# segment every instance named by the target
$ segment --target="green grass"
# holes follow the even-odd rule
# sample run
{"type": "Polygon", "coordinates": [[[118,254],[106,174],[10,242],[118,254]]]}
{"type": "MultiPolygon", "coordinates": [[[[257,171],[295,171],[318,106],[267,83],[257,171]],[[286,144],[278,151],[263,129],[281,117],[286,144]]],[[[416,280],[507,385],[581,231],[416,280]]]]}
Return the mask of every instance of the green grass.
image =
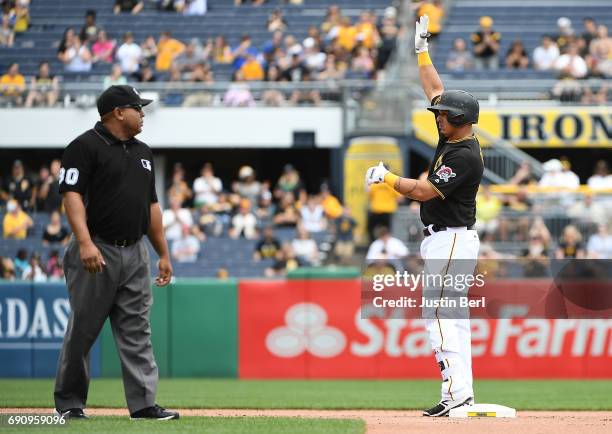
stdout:
{"type": "MultiPolygon", "coordinates": [[[[322,381],[318,380],[282,381],[276,380],[262,381],[223,379],[161,379],[158,388],[158,403],[169,408],[270,408],[333,409],[422,409],[439,400],[440,382],[431,380],[412,381],[402,380],[372,381],[322,381]]],[[[611,380],[565,380],[535,381],[515,380],[505,381],[479,380],[474,383],[477,402],[497,403],[523,410],[612,410],[611,380]]],[[[0,407],[53,407],[53,380],[41,379],[0,379],[0,407]]],[[[126,407],[120,379],[96,379],[91,382],[88,407],[126,407]]]]}
{"type": "Polygon", "coordinates": [[[26,432],[55,434],[64,433],[98,433],[102,434],[113,433],[169,433],[260,434],[293,433],[352,434],[361,434],[365,432],[365,422],[357,419],[312,419],[280,417],[186,417],[176,421],[132,421],[124,417],[94,417],[86,421],[72,421],[63,427],[29,427],[9,428],[3,427],[2,432],[11,433],[19,433],[26,432]]]}

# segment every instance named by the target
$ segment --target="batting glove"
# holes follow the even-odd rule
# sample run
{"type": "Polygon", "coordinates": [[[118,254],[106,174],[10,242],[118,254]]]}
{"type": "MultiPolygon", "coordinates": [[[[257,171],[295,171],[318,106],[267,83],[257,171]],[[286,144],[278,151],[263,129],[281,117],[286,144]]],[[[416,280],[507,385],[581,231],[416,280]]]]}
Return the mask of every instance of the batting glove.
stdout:
{"type": "Polygon", "coordinates": [[[385,175],[390,172],[384,166],[382,160],[378,166],[374,166],[369,168],[366,173],[366,186],[369,187],[373,184],[376,184],[384,182],[385,175]]]}
{"type": "Polygon", "coordinates": [[[423,14],[415,24],[415,38],[414,36],[415,44],[415,49],[416,53],[422,53],[428,51],[428,44],[427,39],[430,35],[428,32],[428,27],[429,17],[423,14]]]}

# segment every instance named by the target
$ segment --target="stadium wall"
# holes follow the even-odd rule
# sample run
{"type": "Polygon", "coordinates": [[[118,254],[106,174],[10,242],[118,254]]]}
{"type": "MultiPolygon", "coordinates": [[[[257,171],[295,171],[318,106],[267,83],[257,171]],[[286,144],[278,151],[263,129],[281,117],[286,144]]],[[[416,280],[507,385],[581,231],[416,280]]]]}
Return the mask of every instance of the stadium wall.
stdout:
{"type": "MultiPolygon", "coordinates": [[[[439,378],[439,373],[432,359],[423,319],[404,320],[362,319],[360,313],[360,280],[356,277],[358,270],[341,270],[331,273],[306,268],[285,280],[249,280],[179,279],[168,288],[153,288],[155,301],[152,312],[153,343],[161,377],[313,378],[439,378]]],[[[492,320],[476,319],[472,321],[473,337],[474,372],[477,378],[612,378],[612,320],[492,320]]],[[[53,377],[70,308],[64,284],[11,283],[0,286],[0,377],[53,377]]],[[[110,329],[107,323],[100,338],[93,348],[91,358],[93,376],[120,376],[120,367],[110,329]]],[[[513,281],[517,285],[527,285],[529,281],[513,281]]]]}

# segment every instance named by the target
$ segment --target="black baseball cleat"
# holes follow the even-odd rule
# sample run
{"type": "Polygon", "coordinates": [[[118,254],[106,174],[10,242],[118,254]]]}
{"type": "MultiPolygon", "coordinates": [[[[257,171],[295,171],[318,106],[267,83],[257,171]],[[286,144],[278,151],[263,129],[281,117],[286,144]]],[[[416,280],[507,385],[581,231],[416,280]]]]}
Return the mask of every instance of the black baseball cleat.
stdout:
{"type": "Polygon", "coordinates": [[[74,408],[70,409],[64,410],[55,409],[53,414],[64,419],[89,419],[89,417],[84,413],[83,409],[79,408],[74,408]]]}
{"type": "Polygon", "coordinates": [[[170,420],[179,419],[179,412],[168,411],[161,407],[156,404],[156,405],[139,410],[131,414],[130,417],[131,420],[144,420],[148,419],[157,420],[170,420]]]}
{"type": "Polygon", "coordinates": [[[423,416],[432,417],[442,417],[447,416],[451,409],[459,407],[466,405],[471,405],[475,402],[473,397],[468,397],[467,399],[461,400],[448,400],[442,401],[435,406],[429,409],[423,411],[423,416]]]}

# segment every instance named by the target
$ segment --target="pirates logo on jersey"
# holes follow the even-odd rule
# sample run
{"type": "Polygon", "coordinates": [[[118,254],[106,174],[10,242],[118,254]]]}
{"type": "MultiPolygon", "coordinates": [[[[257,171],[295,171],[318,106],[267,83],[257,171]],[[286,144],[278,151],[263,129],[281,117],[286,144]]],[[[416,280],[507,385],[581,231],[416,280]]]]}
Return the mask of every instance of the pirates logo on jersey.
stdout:
{"type": "Polygon", "coordinates": [[[450,167],[443,165],[435,172],[436,176],[439,178],[434,181],[439,184],[439,180],[442,180],[447,183],[450,178],[456,177],[456,175],[450,167]]]}

